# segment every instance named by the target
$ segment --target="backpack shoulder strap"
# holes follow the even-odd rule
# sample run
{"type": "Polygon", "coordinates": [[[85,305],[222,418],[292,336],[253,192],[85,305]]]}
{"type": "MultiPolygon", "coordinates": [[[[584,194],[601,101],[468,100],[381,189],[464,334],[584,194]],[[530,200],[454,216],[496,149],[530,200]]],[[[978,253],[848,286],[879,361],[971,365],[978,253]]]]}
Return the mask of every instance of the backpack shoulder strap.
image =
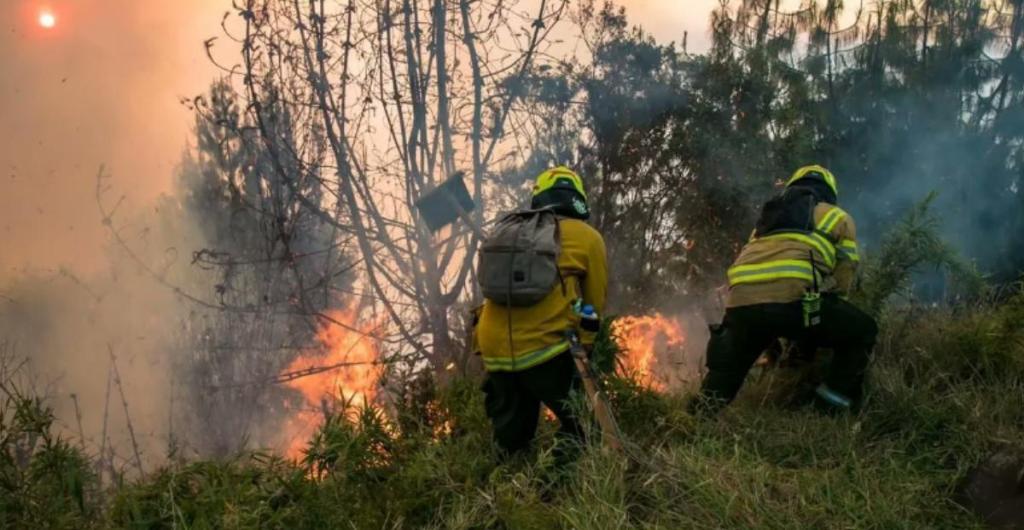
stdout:
{"type": "Polygon", "coordinates": [[[568,296],[564,274],[558,265],[557,261],[561,254],[562,248],[561,222],[565,217],[561,216],[554,212],[553,207],[549,206],[541,209],[552,214],[554,223],[554,234],[556,249],[556,269],[563,296],[564,297],[568,296]]]}
{"type": "Polygon", "coordinates": [[[812,232],[816,230],[815,219],[815,211],[818,201],[813,193],[809,193],[807,196],[808,208],[808,219],[806,225],[808,232],[812,232]]]}

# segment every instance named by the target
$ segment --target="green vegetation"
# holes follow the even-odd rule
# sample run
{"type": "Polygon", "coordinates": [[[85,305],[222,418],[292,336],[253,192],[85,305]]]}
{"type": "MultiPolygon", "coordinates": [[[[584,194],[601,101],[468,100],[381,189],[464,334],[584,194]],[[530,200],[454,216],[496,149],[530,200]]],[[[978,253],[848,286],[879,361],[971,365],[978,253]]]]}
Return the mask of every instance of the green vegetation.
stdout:
{"type": "MultiPolygon", "coordinates": [[[[1024,289],[997,296],[978,294],[951,305],[887,304],[918,268],[931,262],[964,275],[956,257],[937,239],[926,201],[912,210],[865,266],[863,297],[882,317],[882,333],[871,369],[867,403],[859,415],[833,418],[783,404],[776,390],[788,376],[782,368],[752,376],[737,402],[718,419],[698,421],[685,413],[686,395],[660,395],[626,378],[611,375],[606,383],[631,449],[629,458],[588,446],[573,469],[555,470],[549,452],[555,425],[546,421],[534,455],[498,464],[476,380],[458,379],[439,390],[426,383],[394,403],[392,413],[345,407],[313,436],[301,463],[257,452],[214,461],[176,462],[145,476],[98,485],[95,463],[75,445],[55,433],[54,416],[43,401],[20,392],[9,374],[0,389],[0,526],[7,528],[410,528],[978,528],[983,523],[951,499],[966,471],[997,449],[1012,448],[1024,434],[1024,289]]],[[[617,350],[606,334],[595,355],[608,368],[617,350]]]]}
{"type": "Polygon", "coordinates": [[[33,526],[47,526],[63,528],[76,528],[95,520],[99,512],[97,504],[96,480],[88,458],[77,448],[53,433],[54,417],[51,410],[45,407],[39,399],[25,396],[9,381],[3,381],[0,387],[3,397],[0,403],[0,526],[7,527],[33,526]]]}
{"type": "Polygon", "coordinates": [[[379,413],[352,411],[327,423],[311,442],[306,460],[296,464],[263,454],[245,454],[229,460],[172,465],[140,479],[96,491],[90,461],[67,442],[51,434],[52,418],[40,402],[8,393],[0,427],[0,525],[7,527],[230,528],[607,528],[624,526],[651,528],[977,528],[982,523],[950,500],[965,471],[994,449],[1024,438],[1024,294],[1018,293],[1003,301],[951,309],[908,306],[889,310],[871,371],[870,396],[861,415],[831,419],[807,410],[791,410],[770,400],[774,374],[755,378],[720,419],[699,423],[683,413],[685,397],[658,395],[619,378],[608,382],[623,426],[644,461],[636,462],[589,447],[575,468],[561,475],[552,469],[545,449],[550,447],[553,426],[546,425],[536,456],[499,465],[492,451],[481,396],[473,381],[457,381],[436,395],[421,421],[405,420],[399,430],[379,413]]]}
{"type": "Polygon", "coordinates": [[[974,299],[990,294],[983,278],[969,265],[939,236],[941,223],[932,210],[932,205],[937,195],[933,192],[909,210],[898,222],[897,228],[889,231],[882,239],[877,258],[869,261],[860,273],[862,278],[860,287],[854,295],[855,302],[870,313],[877,315],[884,310],[886,302],[896,295],[906,295],[912,273],[927,265],[943,269],[958,295],[963,298],[974,299]]]}
{"type": "Polygon", "coordinates": [[[712,48],[705,55],[653,40],[611,3],[584,1],[572,17],[587,53],[556,58],[546,46],[516,51],[501,27],[553,28],[563,9],[526,20],[478,2],[424,2],[399,20],[387,5],[345,10],[346,23],[316,2],[300,13],[289,2],[273,2],[261,13],[235,6],[246,27],[240,78],[216,83],[207,99],[196,98],[196,146],[180,166],[180,195],[161,204],[168,226],[184,217],[197,223],[209,248],[193,249],[192,264],[215,273],[211,297],[192,296],[132,252],[113,222],[118,202],[102,207],[103,177],[96,184],[101,213],[119,249],[163,285],[195,305],[177,368],[192,445],[207,455],[228,455],[253,418],[280,420],[286,389],[270,384],[289,360],[271,347],[310,344],[324,311],[341,307],[339,293],[371,301],[387,319],[389,348],[420,384],[390,402],[386,411],[343,407],[312,436],[300,462],[253,450],[222,458],[170,462],[143,475],[121,474],[112,455],[93,455],[56,420],[49,403],[14,382],[17,370],[0,354],[0,528],[973,528],[983,522],[952,500],[967,471],[998,449],[1024,450],[1024,288],[1009,287],[1024,265],[1024,194],[1019,194],[1024,156],[1024,4],[1019,0],[879,1],[844,29],[838,0],[787,13],[770,0],[730,2],[711,15],[712,48]],[[857,217],[867,257],[855,301],[879,317],[882,331],[870,370],[867,402],[855,416],[827,417],[780,399],[793,375],[780,366],[753,375],[737,402],[716,419],[700,421],[686,414],[687,392],[661,395],[614,371],[616,346],[606,338],[595,353],[630,449],[628,458],[589,445],[572,469],[554,469],[550,452],[554,426],[546,420],[534,454],[502,462],[494,450],[477,380],[466,376],[434,389],[432,375],[471,372],[461,360],[460,305],[471,302],[470,277],[475,240],[451,236],[438,247],[403,213],[418,195],[470,158],[462,143],[476,150],[471,175],[482,215],[516,203],[522,183],[556,161],[569,161],[587,176],[597,227],[607,238],[615,311],[708,300],[776,181],[808,162],[822,162],[840,176],[843,206],[857,217]],[[910,280],[925,267],[942,267],[951,288],[936,305],[915,303],[910,280]],[[400,63],[391,50],[402,39],[436,61],[400,63]],[[993,273],[994,290],[952,250],[955,246],[993,273]],[[362,64],[379,66],[379,78],[348,71],[351,50],[362,64]],[[438,94],[435,70],[452,72],[450,100],[438,94]],[[372,278],[367,292],[351,291],[358,266],[372,278]],[[426,335],[435,341],[409,354],[401,341],[426,335]],[[500,163],[490,155],[514,144],[525,150],[500,163]],[[900,223],[899,213],[933,188],[944,192],[912,208],[900,223]],[[456,64],[492,63],[467,77],[456,64]],[[356,116],[379,116],[392,127],[370,135],[381,122],[356,116]],[[312,59],[326,74],[308,75],[312,59]]]}
{"type": "MultiPolygon", "coordinates": [[[[685,395],[660,395],[614,375],[606,383],[632,448],[630,459],[588,446],[573,470],[553,470],[549,453],[553,424],[546,423],[535,455],[498,465],[476,381],[458,380],[439,391],[421,389],[399,401],[393,414],[348,408],[329,420],[314,436],[301,463],[266,454],[246,453],[227,460],[171,464],[147,476],[100,487],[91,460],[76,446],[55,433],[53,415],[42,401],[25,395],[9,380],[1,388],[5,397],[0,412],[0,527],[226,528],[605,528],[625,526],[651,528],[959,528],[980,526],[981,522],[951,500],[960,478],[990,452],[1024,437],[1024,292],[947,307],[884,304],[922,263],[957,264],[956,258],[935,238],[926,202],[913,210],[865,267],[864,299],[884,315],[883,331],[871,370],[869,397],[860,415],[834,418],[784,406],[775,394],[784,370],[753,376],[738,401],[719,418],[699,423],[684,412],[685,395]],[[915,246],[901,244],[909,240],[928,243],[915,246]]],[[[596,351],[607,368],[616,350],[607,340],[596,351]]]]}

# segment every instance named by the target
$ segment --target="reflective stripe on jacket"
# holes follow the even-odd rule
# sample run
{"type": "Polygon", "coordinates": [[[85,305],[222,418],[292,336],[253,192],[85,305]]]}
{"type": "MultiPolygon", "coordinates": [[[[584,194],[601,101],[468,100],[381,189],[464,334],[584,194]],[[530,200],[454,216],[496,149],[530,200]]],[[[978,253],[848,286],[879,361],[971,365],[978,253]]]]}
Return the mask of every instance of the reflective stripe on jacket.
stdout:
{"type": "Polygon", "coordinates": [[[812,233],[792,232],[778,233],[763,237],[751,237],[728,272],[730,290],[726,306],[733,307],[765,303],[786,303],[799,300],[813,283],[816,275],[821,291],[847,293],[852,283],[855,267],[860,259],[856,241],[855,225],[851,216],[838,207],[827,203],[818,203],[814,210],[814,223],[816,228],[812,233]]]}

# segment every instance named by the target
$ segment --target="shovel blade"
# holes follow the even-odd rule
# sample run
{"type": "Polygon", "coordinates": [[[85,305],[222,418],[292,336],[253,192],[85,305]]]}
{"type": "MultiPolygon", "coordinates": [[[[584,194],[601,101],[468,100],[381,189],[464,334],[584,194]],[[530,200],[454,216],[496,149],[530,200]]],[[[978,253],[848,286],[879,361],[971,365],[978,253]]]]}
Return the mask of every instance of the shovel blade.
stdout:
{"type": "Polygon", "coordinates": [[[414,204],[425,224],[431,232],[435,232],[441,228],[456,221],[462,215],[473,210],[476,206],[465,184],[463,172],[457,172],[435,188],[423,194],[414,204]]]}

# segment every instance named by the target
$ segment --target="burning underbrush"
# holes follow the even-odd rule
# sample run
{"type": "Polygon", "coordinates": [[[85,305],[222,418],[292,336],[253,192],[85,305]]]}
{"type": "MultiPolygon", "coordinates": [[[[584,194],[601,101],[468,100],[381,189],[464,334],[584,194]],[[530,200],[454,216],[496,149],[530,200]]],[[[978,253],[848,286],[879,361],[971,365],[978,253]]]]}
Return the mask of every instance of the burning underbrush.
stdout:
{"type": "MultiPolygon", "coordinates": [[[[96,456],[58,426],[46,399],[22,394],[0,367],[0,528],[530,528],[795,528],[983,528],[984,520],[954,502],[954,492],[978,462],[987,462],[994,448],[1024,454],[1024,292],[1013,292],[985,301],[942,306],[909,304],[879,308],[881,333],[870,369],[865,405],[855,416],[829,417],[769,400],[782,378],[750,377],[736,402],[715,420],[700,421],[685,413],[687,396],[673,370],[680,362],[693,366],[707,333],[699,318],[658,315],[627,317],[605,327],[593,352],[605,374],[619,367],[619,376],[607,377],[609,400],[632,450],[626,455],[601,449],[593,435],[572,468],[552,471],[555,426],[542,423],[533,453],[504,461],[495,452],[478,380],[457,377],[437,389],[428,378],[382,387],[383,350],[372,338],[374,325],[351,311],[332,314],[320,330],[321,347],[309,351],[277,378],[295,389],[297,421],[313,431],[299,460],[256,452],[200,461],[173,460],[133,480],[102,481],[96,456]],[[393,385],[404,392],[393,399],[393,385]]],[[[866,277],[901,284],[888,266],[866,277]]],[[[1007,483],[1019,496],[1019,470],[1007,483]]]]}
{"type": "MultiPolygon", "coordinates": [[[[458,378],[442,389],[419,393],[428,400],[388,400],[386,416],[375,407],[335,412],[315,430],[300,461],[256,453],[227,459],[175,463],[139,478],[97,489],[93,463],[76,445],[46,431],[52,418],[35,401],[13,397],[0,400],[0,473],[0,527],[100,528],[189,526],[199,528],[602,528],[612,526],[655,528],[754,527],[789,528],[797,521],[824,527],[849,527],[851,514],[857,514],[856,527],[977,528],[981,521],[950,501],[952,489],[993,445],[1021,439],[1024,360],[1020,324],[1024,295],[1011,304],[955,312],[923,307],[887,315],[871,373],[867,407],[854,418],[831,418],[805,410],[788,410],[765,400],[771,381],[751,379],[734,405],[716,422],[696,422],[685,413],[685,392],[660,392],[621,377],[608,378],[613,407],[629,440],[647,460],[639,463],[589,446],[569,474],[555,479],[549,467],[555,426],[542,424],[535,453],[524,459],[500,462],[495,453],[478,383],[458,378]]],[[[354,386],[347,375],[331,373],[318,391],[346,385],[347,392],[384,400],[380,385],[354,386]]],[[[316,364],[294,365],[297,370],[323,366],[331,352],[309,353],[316,364]]],[[[353,351],[331,362],[352,362],[360,340],[341,339],[353,351]]],[[[697,341],[685,320],[679,321],[685,344],[697,341]]],[[[651,329],[639,324],[618,333],[644,336],[651,329]]],[[[622,362],[646,358],[647,349],[634,349],[622,362]]],[[[663,329],[654,335],[657,349],[670,342],[663,329]]],[[[304,405],[323,417],[316,394],[304,405]]],[[[666,367],[658,350],[652,368],[654,375],[666,367]]]]}
{"type": "MultiPolygon", "coordinates": [[[[318,345],[293,360],[276,380],[299,393],[299,399],[288,403],[289,413],[282,430],[282,453],[291,460],[301,460],[316,447],[315,439],[320,431],[338,427],[338,421],[387,433],[394,430],[394,412],[382,395],[385,375],[382,349],[376,334],[381,322],[361,320],[356,307],[329,311],[322,320],[316,335],[318,345]]],[[[685,319],[654,313],[642,316],[625,316],[614,319],[606,339],[614,340],[615,366],[621,375],[641,387],[660,393],[676,390],[693,375],[687,372],[686,351],[688,334],[685,319]]],[[[420,399],[421,419],[430,423],[435,439],[452,432],[451,420],[444,419],[436,399],[420,399]]]]}
{"type": "Polygon", "coordinates": [[[286,443],[285,454],[290,458],[296,459],[300,457],[313,434],[327,418],[332,418],[339,409],[353,411],[373,406],[379,392],[384,372],[379,344],[374,332],[381,326],[376,321],[361,322],[356,308],[328,311],[316,335],[319,347],[304,353],[292,361],[277,380],[301,393],[301,405],[293,410],[285,425],[284,436],[286,443]]]}
{"type": "Polygon", "coordinates": [[[666,391],[674,382],[673,377],[675,365],[681,362],[684,347],[686,343],[686,335],[683,324],[677,319],[667,317],[658,312],[648,316],[625,316],[615,319],[611,325],[611,334],[618,346],[619,352],[617,358],[619,367],[626,376],[634,379],[640,384],[657,391],[666,391]]]}
{"type": "Polygon", "coordinates": [[[280,438],[283,456],[292,461],[305,461],[317,475],[328,472],[338,460],[360,461],[371,467],[385,465],[389,460],[389,445],[404,434],[429,434],[435,441],[452,433],[453,425],[428,375],[413,374],[398,384],[390,380],[385,355],[379,336],[382,323],[380,319],[361,319],[356,307],[327,312],[316,334],[317,346],[301,354],[280,373],[276,381],[298,392],[298,399],[285,402],[288,412],[280,438]],[[343,458],[339,453],[339,439],[359,438],[359,443],[344,442],[348,445],[375,448],[370,453],[353,458],[343,458]],[[385,391],[385,384],[390,381],[394,388],[385,391]]]}

